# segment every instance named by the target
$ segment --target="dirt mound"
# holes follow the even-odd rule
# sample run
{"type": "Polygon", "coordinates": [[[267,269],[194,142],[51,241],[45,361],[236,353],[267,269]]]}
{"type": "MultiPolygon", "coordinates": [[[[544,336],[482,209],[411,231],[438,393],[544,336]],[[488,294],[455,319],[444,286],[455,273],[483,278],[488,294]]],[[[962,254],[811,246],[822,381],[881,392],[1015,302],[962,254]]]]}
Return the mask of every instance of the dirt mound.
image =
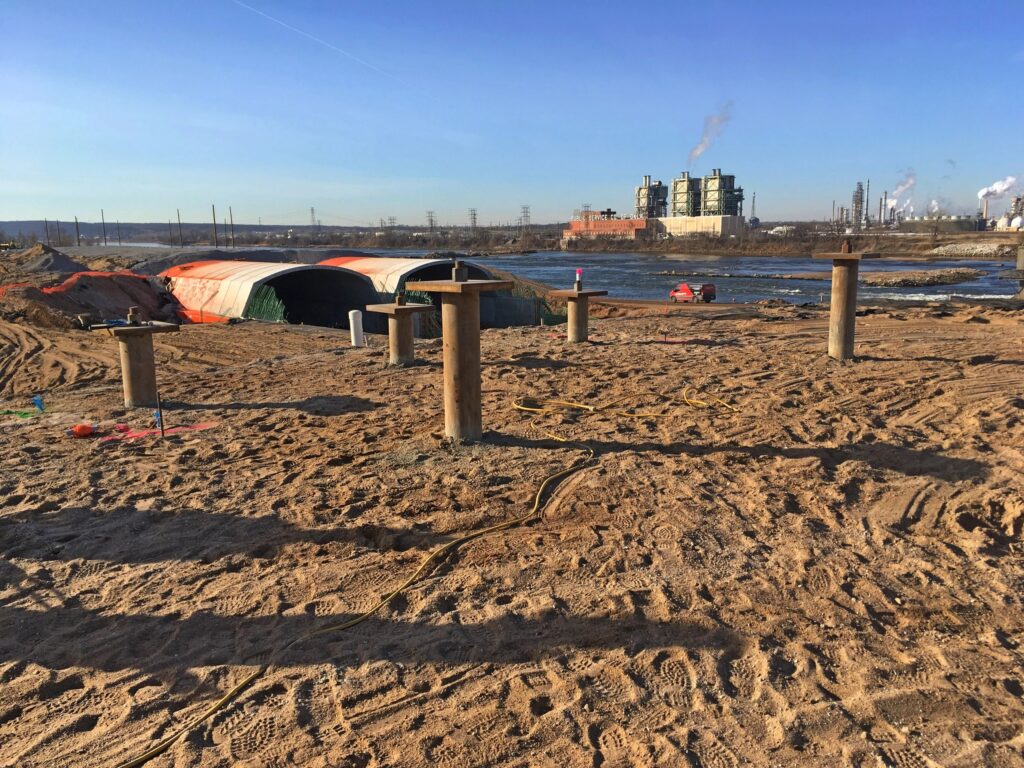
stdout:
{"type": "Polygon", "coordinates": [[[75,261],[65,254],[44,244],[37,244],[28,248],[11,254],[10,258],[4,266],[0,268],[0,274],[9,275],[22,275],[46,273],[72,273],[84,271],[87,267],[75,261]]]}
{"type": "Polygon", "coordinates": [[[58,285],[49,287],[19,286],[9,288],[3,296],[4,316],[21,316],[36,326],[51,327],[77,327],[80,314],[91,324],[125,317],[129,307],[138,307],[143,320],[176,320],[177,303],[158,281],[127,272],[80,272],[58,285]]]}
{"type": "Polygon", "coordinates": [[[62,252],[42,244],[37,244],[21,252],[21,269],[26,272],[49,272],[72,273],[85,271],[87,267],[75,261],[62,252]]]}

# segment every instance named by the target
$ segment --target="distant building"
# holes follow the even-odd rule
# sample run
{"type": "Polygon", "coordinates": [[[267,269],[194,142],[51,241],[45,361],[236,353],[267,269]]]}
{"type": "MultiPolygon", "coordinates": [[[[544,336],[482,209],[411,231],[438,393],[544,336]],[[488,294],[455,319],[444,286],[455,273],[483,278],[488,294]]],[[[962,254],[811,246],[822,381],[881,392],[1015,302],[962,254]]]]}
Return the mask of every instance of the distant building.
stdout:
{"type": "Polygon", "coordinates": [[[694,235],[729,236],[740,235],[745,228],[743,216],[743,189],[735,185],[735,176],[722,174],[720,169],[713,169],[711,173],[701,178],[692,177],[685,171],[671,183],[671,208],[669,204],[669,188],[660,181],[652,181],[650,175],[645,175],[641,185],[635,188],[635,210],[633,218],[616,218],[613,210],[594,212],[588,209],[575,216],[563,233],[563,240],[604,237],[635,239],[642,237],[670,237],[694,235]]]}
{"type": "Polygon", "coordinates": [[[600,237],[634,240],[645,232],[647,227],[647,218],[614,218],[614,211],[609,210],[599,212],[590,210],[583,211],[569,223],[569,227],[563,231],[562,237],[566,240],[573,239],[592,239],[600,237]]]}
{"type": "Polygon", "coordinates": [[[646,174],[643,178],[643,184],[635,188],[635,218],[642,219],[663,217],[667,215],[667,208],[668,188],[660,181],[651,182],[651,176],[646,174]]]}

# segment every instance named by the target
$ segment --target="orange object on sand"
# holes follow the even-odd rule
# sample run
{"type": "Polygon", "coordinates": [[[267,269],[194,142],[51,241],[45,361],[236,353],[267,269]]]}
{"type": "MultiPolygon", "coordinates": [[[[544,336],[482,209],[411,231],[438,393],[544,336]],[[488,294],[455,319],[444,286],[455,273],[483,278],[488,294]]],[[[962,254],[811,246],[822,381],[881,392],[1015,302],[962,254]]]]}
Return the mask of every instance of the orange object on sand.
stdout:
{"type": "Polygon", "coordinates": [[[84,438],[94,435],[96,431],[95,427],[91,424],[85,423],[81,423],[73,426],[68,430],[69,435],[75,438],[84,438]]]}

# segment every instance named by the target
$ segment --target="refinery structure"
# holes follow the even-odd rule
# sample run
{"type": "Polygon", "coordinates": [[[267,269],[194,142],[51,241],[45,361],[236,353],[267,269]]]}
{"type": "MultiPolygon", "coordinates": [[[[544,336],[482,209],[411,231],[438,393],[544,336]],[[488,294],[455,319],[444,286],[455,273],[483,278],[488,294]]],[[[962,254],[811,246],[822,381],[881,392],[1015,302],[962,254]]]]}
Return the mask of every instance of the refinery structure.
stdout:
{"type": "Polygon", "coordinates": [[[563,235],[564,240],[604,237],[630,239],[645,237],[670,237],[694,235],[728,236],[740,234],[744,229],[743,206],[743,189],[735,185],[735,176],[722,174],[721,169],[713,169],[711,173],[703,177],[692,177],[686,170],[667,187],[662,181],[652,181],[651,175],[645,175],[641,185],[635,188],[635,205],[633,218],[619,217],[610,209],[594,212],[588,205],[576,213],[563,235]]]}

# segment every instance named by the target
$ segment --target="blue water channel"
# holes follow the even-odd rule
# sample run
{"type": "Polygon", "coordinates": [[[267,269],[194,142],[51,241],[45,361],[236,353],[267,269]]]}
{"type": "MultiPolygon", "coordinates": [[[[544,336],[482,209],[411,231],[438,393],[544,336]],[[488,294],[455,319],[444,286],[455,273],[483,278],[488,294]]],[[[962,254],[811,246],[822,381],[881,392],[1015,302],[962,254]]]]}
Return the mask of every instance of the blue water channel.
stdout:
{"type": "MultiPolygon", "coordinates": [[[[473,261],[559,288],[571,288],[577,268],[583,268],[586,287],[608,289],[610,297],[667,300],[669,291],[681,281],[693,284],[715,283],[719,302],[747,302],[778,298],[793,303],[829,301],[831,262],[803,258],[659,254],[631,252],[613,253],[538,252],[529,254],[478,257],[473,261]],[[770,275],[821,272],[821,280],[771,278],[770,275]],[[676,272],[676,276],[657,273],[676,272]]],[[[862,300],[933,301],[1011,298],[1016,290],[1016,283],[996,278],[996,272],[1013,267],[1009,262],[962,260],[910,260],[880,259],[862,263],[862,270],[879,271],[925,270],[948,268],[974,268],[986,273],[982,278],[955,285],[897,288],[860,286],[858,293],[862,300]]],[[[396,256],[426,255],[424,250],[380,250],[372,252],[396,256]]]]}

